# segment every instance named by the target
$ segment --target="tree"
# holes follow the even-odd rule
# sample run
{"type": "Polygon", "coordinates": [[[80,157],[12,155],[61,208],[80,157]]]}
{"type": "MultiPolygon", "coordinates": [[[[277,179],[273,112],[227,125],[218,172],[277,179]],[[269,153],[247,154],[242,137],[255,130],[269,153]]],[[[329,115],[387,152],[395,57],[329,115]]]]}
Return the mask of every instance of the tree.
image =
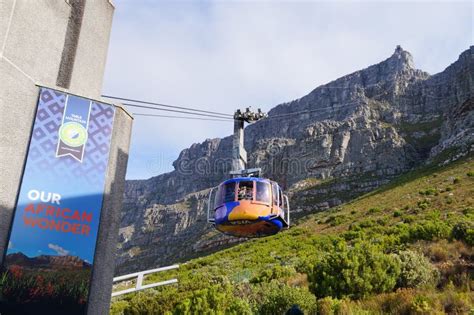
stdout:
{"type": "Polygon", "coordinates": [[[398,259],[392,255],[385,254],[378,248],[367,243],[357,243],[353,247],[349,247],[345,242],[339,242],[333,250],[320,258],[314,265],[308,276],[310,284],[310,290],[318,297],[330,296],[340,298],[346,296],[354,298],[358,298],[366,296],[373,293],[380,293],[390,291],[395,287],[400,271],[400,263],[398,259]]]}

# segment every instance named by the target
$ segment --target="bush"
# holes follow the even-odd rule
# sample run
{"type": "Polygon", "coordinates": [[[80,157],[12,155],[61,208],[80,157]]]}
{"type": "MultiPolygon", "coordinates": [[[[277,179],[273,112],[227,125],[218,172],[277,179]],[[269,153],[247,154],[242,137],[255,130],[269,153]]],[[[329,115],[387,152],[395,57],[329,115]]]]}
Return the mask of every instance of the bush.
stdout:
{"type": "Polygon", "coordinates": [[[453,237],[454,238],[458,240],[462,241],[471,246],[474,246],[474,223],[470,222],[460,222],[455,225],[454,226],[451,233],[453,237]]]}
{"type": "Polygon", "coordinates": [[[421,191],[419,191],[419,194],[422,195],[435,195],[437,192],[438,191],[434,188],[428,188],[428,189],[421,191]]]}
{"type": "Polygon", "coordinates": [[[251,308],[248,302],[242,299],[238,298],[235,298],[231,303],[226,312],[226,314],[231,315],[252,315],[253,313],[251,308]]]}
{"type": "Polygon", "coordinates": [[[468,207],[464,209],[463,208],[462,212],[464,215],[469,217],[470,216],[474,216],[474,208],[470,207],[468,207]]]}
{"type": "Polygon", "coordinates": [[[398,217],[402,216],[402,212],[399,210],[395,210],[393,213],[393,217],[398,217]]]}
{"type": "Polygon", "coordinates": [[[359,239],[363,239],[365,234],[363,231],[347,231],[343,233],[342,234],[341,236],[347,241],[349,241],[359,239]]]}
{"type": "Polygon", "coordinates": [[[279,314],[285,314],[293,305],[297,305],[306,314],[312,314],[316,312],[316,300],[315,296],[305,289],[290,287],[273,280],[271,283],[261,284],[260,288],[258,292],[261,297],[261,300],[258,306],[258,314],[266,314],[270,315],[279,314]]]}
{"type": "Polygon", "coordinates": [[[341,305],[341,301],[330,297],[326,297],[319,300],[318,301],[318,314],[323,315],[328,315],[337,314],[339,311],[341,305]]]}
{"type": "Polygon", "coordinates": [[[374,207],[372,209],[371,207],[368,211],[368,214],[373,214],[381,212],[380,208],[374,207]]]}
{"type": "Polygon", "coordinates": [[[450,228],[445,222],[438,220],[426,220],[421,222],[414,225],[410,226],[410,237],[411,241],[424,240],[428,240],[430,241],[438,239],[445,239],[449,237],[450,233],[450,228]]]}
{"type": "Polygon", "coordinates": [[[404,288],[414,288],[434,284],[437,277],[437,271],[426,257],[414,251],[407,250],[401,252],[397,255],[400,262],[400,274],[397,280],[397,286],[404,288]]]}
{"type": "Polygon", "coordinates": [[[264,271],[263,271],[258,275],[250,280],[250,283],[256,283],[269,282],[274,279],[279,280],[277,279],[287,278],[296,274],[296,270],[292,267],[280,266],[279,265],[272,268],[265,269],[264,271]]]}
{"type": "Polygon", "coordinates": [[[393,258],[393,256],[385,254],[374,246],[367,243],[357,244],[353,247],[349,247],[344,243],[339,243],[336,249],[323,256],[314,265],[308,276],[310,290],[318,297],[330,296],[340,298],[346,296],[356,298],[363,297],[372,293],[378,293],[390,291],[394,288],[400,272],[399,260],[393,258]]]}
{"type": "Polygon", "coordinates": [[[426,199],[422,201],[418,201],[417,204],[418,208],[419,208],[423,210],[427,209],[428,208],[430,203],[429,204],[429,200],[426,200],[426,199]]]}
{"type": "MultiPolygon", "coordinates": [[[[192,292],[190,297],[181,301],[175,308],[173,313],[178,315],[183,314],[215,314],[219,311],[223,311],[227,310],[228,306],[233,305],[232,300],[232,295],[229,293],[228,288],[224,288],[221,286],[215,285],[210,287],[192,292]]],[[[163,311],[158,307],[154,307],[155,313],[149,313],[152,314],[156,314],[156,310],[163,311]]],[[[139,313],[142,314],[149,314],[147,313],[139,313]]]]}
{"type": "Polygon", "coordinates": [[[159,309],[162,311],[168,311],[164,310],[162,306],[155,298],[154,294],[150,294],[150,292],[145,293],[143,292],[139,292],[130,299],[128,309],[125,309],[124,314],[131,315],[151,315],[156,314],[156,310],[159,309]]]}
{"type": "Polygon", "coordinates": [[[403,222],[406,223],[411,223],[415,221],[416,217],[412,215],[404,215],[402,218],[403,222]]]}
{"type": "Polygon", "coordinates": [[[325,222],[326,224],[330,224],[331,226],[335,226],[339,225],[344,222],[345,218],[345,217],[341,215],[342,216],[334,216],[332,215],[328,217],[325,222]]]}
{"type": "Polygon", "coordinates": [[[129,305],[130,304],[126,301],[124,300],[120,300],[111,304],[110,315],[123,315],[125,314],[125,310],[128,309],[129,305]]]}

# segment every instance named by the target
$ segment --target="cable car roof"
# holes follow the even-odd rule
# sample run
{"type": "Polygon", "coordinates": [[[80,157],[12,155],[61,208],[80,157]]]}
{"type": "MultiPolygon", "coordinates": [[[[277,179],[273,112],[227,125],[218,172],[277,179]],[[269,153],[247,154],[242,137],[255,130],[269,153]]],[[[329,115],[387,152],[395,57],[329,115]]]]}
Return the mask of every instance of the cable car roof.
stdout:
{"type": "Polygon", "coordinates": [[[235,177],[237,178],[232,178],[225,181],[221,184],[226,184],[234,182],[249,181],[263,182],[268,183],[272,183],[272,181],[268,179],[264,178],[254,177],[235,177]]]}

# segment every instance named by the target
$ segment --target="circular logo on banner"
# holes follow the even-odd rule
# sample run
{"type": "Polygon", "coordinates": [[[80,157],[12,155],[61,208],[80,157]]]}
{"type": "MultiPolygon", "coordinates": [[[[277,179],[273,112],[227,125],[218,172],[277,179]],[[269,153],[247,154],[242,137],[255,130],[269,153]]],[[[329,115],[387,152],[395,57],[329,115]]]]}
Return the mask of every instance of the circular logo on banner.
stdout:
{"type": "Polygon", "coordinates": [[[64,124],[60,127],[59,134],[60,139],[67,145],[74,147],[78,147],[85,144],[87,140],[87,131],[81,124],[74,122],[69,122],[64,124]]]}

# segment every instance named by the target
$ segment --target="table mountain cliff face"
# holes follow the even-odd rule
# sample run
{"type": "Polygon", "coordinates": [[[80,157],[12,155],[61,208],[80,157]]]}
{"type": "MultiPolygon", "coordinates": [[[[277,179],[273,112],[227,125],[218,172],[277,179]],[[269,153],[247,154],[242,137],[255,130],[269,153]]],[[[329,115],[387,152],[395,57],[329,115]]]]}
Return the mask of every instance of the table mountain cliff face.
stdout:
{"type": "MultiPolygon", "coordinates": [[[[411,54],[398,46],[391,57],[379,63],[318,87],[302,98],[276,106],[268,113],[268,117],[247,127],[245,131],[245,145],[249,158],[248,167],[261,167],[264,176],[278,181],[290,194],[293,216],[300,216],[313,211],[322,211],[376,188],[402,173],[434,160],[441,162],[457,158],[474,149],[474,46],[472,46],[442,72],[433,75],[414,68],[411,54]]],[[[145,180],[127,181],[123,209],[116,274],[140,270],[182,261],[244,240],[218,235],[206,222],[207,192],[229,176],[232,136],[220,139],[210,139],[183,150],[174,164],[174,171],[145,180]]]]}

